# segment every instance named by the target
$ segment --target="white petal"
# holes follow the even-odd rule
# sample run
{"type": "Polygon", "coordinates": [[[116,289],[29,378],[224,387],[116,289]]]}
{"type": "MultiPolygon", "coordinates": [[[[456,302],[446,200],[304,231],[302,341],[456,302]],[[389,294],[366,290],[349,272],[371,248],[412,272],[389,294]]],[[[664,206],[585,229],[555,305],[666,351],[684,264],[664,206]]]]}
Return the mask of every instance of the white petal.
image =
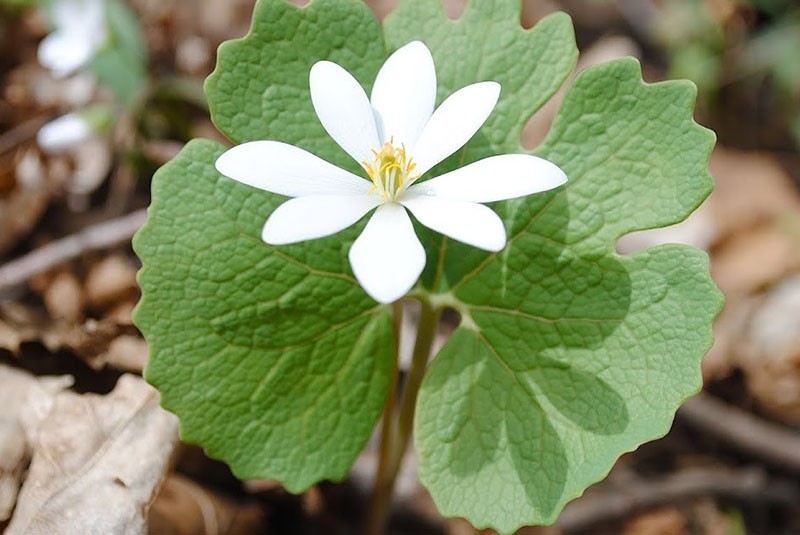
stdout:
{"type": "Polygon", "coordinates": [[[46,68],[52,71],[54,76],[61,77],[68,75],[85,65],[91,58],[95,50],[95,43],[83,35],[70,31],[57,31],[42,39],[38,49],[38,60],[46,68]]]}
{"type": "Polygon", "coordinates": [[[483,205],[469,202],[457,201],[441,198],[406,194],[401,201],[423,225],[454,239],[481,249],[495,252],[500,250],[506,245],[506,235],[503,223],[499,216],[489,208],[483,205]]]}
{"type": "Polygon", "coordinates": [[[353,76],[337,64],[327,61],[319,61],[310,70],[310,91],[313,105],[324,128],[334,140],[352,157],[359,163],[373,160],[372,151],[380,148],[373,110],[364,90],[353,76]]]}
{"type": "Polygon", "coordinates": [[[545,159],[530,155],[518,154],[508,154],[486,158],[427,181],[409,187],[408,192],[414,194],[440,196],[450,199],[480,203],[511,199],[553,189],[567,182],[567,176],[559,167],[545,159]]]}
{"type": "Polygon", "coordinates": [[[365,194],[373,186],[371,182],[335,166],[300,148],[276,141],[255,141],[237,145],[224,153],[216,160],[216,169],[222,174],[239,182],[274,193],[295,197],[310,195],[352,195],[365,194]]]}
{"type": "Polygon", "coordinates": [[[433,112],[436,95],[436,74],[432,56],[428,48],[421,41],[414,41],[400,48],[389,57],[380,69],[372,89],[371,100],[377,121],[379,138],[383,143],[392,139],[395,145],[403,145],[407,148],[413,147],[433,112]]]}
{"type": "Polygon", "coordinates": [[[52,13],[53,21],[57,28],[76,31],[94,29],[98,21],[103,19],[103,4],[102,0],[56,0],[52,8],[52,13]]]}
{"type": "Polygon", "coordinates": [[[352,225],[382,201],[378,195],[311,195],[288,200],[277,208],[270,216],[263,227],[262,238],[267,244],[280,245],[315,239],[334,234],[352,225]]]}
{"type": "Polygon", "coordinates": [[[415,284],[425,265],[425,252],[414,231],[410,218],[403,207],[395,203],[387,203],[379,207],[351,248],[349,254],[350,263],[356,278],[367,293],[377,301],[383,303],[391,303],[403,297],[415,284]]]}
{"type": "Polygon", "coordinates": [[[44,125],[37,133],[37,143],[44,151],[48,152],[55,153],[67,150],[89,139],[93,136],[93,131],[91,125],[79,113],[69,113],[58,118],[44,125]]]}
{"type": "Polygon", "coordinates": [[[479,130],[490,114],[497,102],[500,92],[500,85],[495,82],[480,82],[465,87],[450,95],[434,112],[411,151],[411,155],[417,166],[416,172],[422,174],[458,150],[479,130]]]}

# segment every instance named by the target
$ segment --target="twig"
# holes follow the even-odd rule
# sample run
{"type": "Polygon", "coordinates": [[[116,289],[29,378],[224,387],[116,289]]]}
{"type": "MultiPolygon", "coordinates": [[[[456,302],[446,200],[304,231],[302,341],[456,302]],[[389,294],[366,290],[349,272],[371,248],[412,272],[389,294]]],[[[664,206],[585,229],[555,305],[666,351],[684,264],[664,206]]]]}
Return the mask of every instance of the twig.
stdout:
{"type": "Polygon", "coordinates": [[[35,137],[40,128],[47,122],[47,117],[37,117],[26,121],[0,135],[0,155],[35,137]]]}
{"type": "Polygon", "coordinates": [[[28,280],[35,275],[48,271],[58,265],[76,258],[89,252],[109,248],[129,241],[135,233],[143,224],[146,218],[146,210],[142,209],[119,218],[103,222],[89,227],[77,233],[52,242],[0,267],[0,294],[12,289],[28,280]]]}
{"type": "Polygon", "coordinates": [[[557,522],[558,527],[567,532],[591,529],[600,523],[623,518],[635,512],[700,496],[711,496],[742,500],[754,500],[792,504],[800,498],[800,491],[796,485],[770,481],[763,470],[751,467],[742,469],[714,468],[689,468],[666,478],[628,483],[623,487],[615,487],[612,493],[600,486],[585,496],[567,505],[557,522]]]}
{"type": "Polygon", "coordinates": [[[678,417],[687,423],[724,440],[725,444],[769,462],[800,473],[800,434],[785,427],[765,421],[752,414],[737,408],[706,394],[701,393],[686,402],[678,412],[678,417]]]}

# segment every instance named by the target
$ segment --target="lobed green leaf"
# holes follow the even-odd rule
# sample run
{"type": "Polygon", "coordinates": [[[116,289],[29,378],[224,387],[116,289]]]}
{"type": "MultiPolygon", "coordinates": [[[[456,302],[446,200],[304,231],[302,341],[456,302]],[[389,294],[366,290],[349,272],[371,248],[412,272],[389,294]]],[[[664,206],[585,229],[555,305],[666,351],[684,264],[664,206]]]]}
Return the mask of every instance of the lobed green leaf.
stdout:
{"type": "Polygon", "coordinates": [[[225,148],[211,141],[195,140],[153,177],[153,201],[146,224],[134,238],[134,247],[144,266],[138,275],[143,295],[133,317],[149,342],[151,355],[144,376],[162,392],[162,404],[181,417],[181,438],[202,445],[210,455],[225,460],[240,478],[267,478],[279,480],[292,492],[299,492],[322,479],[341,480],[369,437],[382,408],[392,367],[391,329],[388,312],[367,298],[351,275],[342,274],[339,240],[319,240],[311,262],[290,250],[269,249],[259,238],[264,216],[282,200],[277,196],[244,188],[217,173],[213,163],[225,148]],[[339,265],[339,270],[327,271],[329,265],[339,265]]]}
{"type": "MultiPolygon", "coordinates": [[[[605,474],[619,455],[665,433],[679,404],[700,387],[699,360],[711,342],[710,325],[722,301],[708,275],[706,255],[686,247],[665,246],[624,258],[614,253],[615,240],[627,232],[674,223],[686,217],[711,191],[706,167],[714,135],[692,122],[695,89],[686,82],[645,85],[635,60],[622,60],[584,71],[569,89],[548,137],[535,153],[559,164],[570,178],[558,191],[494,205],[506,223],[509,245],[498,254],[488,254],[417,228],[428,253],[428,266],[413,296],[458,310],[463,323],[429,366],[418,401],[415,432],[421,477],[443,514],[465,517],[477,526],[510,532],[522,525],[552,523],[563,505],[605,474]]],[[[146,377],[162,391],[164,405],[181,416],[183,436],[229,463],[239,476],[274,478],[296,492],[323,478],[342,478],[376,421],[388,386],[392,345],[387,310],[374,304],[354,282],[346,254],[360,226],[323,240],[272,249],[259,240],[261,224],[282,199],[219,177],[212,164],[223,147],[206,141],[193,142],[155,177],[150,217],[134,243],[144,265],[140,278],[144,297],[135,315],[152,348],[146,377]]],[[[498,80],[504,89],[494,114],[471,142],[434,171],[441,172],[495,153],[520,152],[519,137],[526,120],[554,94],[575,66],[577,54],[571,22],[561,13],[546,18],[530,31],[519,27],[520,3],[515,0],[472,0],[458,21],[447,19],[438,0],[405,0],[384,22],[385,39],[371,13],[358,0],[316,0],[303,9],[281,0],[259,0],[250,34],[220,47],[218,66],[205,85],[213,120],[231,140],[274,139],[298,145],[340,166],[358,168],[325,133],[314,114],[308,90],[308,70],[318,59],[332,59],[350,71],[368,89],[387,53],[416,38],[430,47],[436,63],[440,100],[460,87],[481,80],[498,80]]]]}

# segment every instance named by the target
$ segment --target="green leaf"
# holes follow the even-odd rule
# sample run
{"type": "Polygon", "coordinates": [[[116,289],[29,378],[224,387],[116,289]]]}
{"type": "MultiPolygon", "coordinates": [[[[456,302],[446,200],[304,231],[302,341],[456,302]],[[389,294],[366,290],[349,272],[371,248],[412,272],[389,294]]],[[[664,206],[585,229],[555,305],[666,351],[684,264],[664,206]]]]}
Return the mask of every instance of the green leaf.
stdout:
{"type": "Polygon", "coordinates": [[[265,216],[282,201],[280,197],[241,186],[217,174],[213,163],[225,148],[211,141],[195,140],[156,174],[153,184],[153,201],[146,224],[134,239],[134,247],[144,266],[138,277],[144,295],[135,312],[135,320],[150,344],[151,355],[145,377],[162,392],[162,405],[180,416],[182,439],[202,445],[210,455],[225,460],[240,478],[267,478],[279,480],[292,492],[299,492],[322,479],[342,479],[369,436],[382,409],[392,365],[391,327],[386,307],[375,306],[350,275],[343,275],[347,252],[339,238],[317,241],[312,248],[289,247],[273,250],[259,239],[265,216]]]}
{"type": "Polygon", "coordinates": [[[613,253],[616,240],[627,232],[674,223],[686,217],[711,192],[712,183],[705,169],[715,136],[691,120],[695,89],[688,81],[645,85],[635,60],[622,60],[584,71],[569,90],[548,137],[537,152],[562,167],[569,177],[568,185],[553,193],[497,204],[506,224],[510,243],[498,254],[481,253],[445,239],[438,257],[443,259],[432,286],[446,293],[431,299],[455,307],[462,315],[462,326],[436,357],[426,375],[418,401],[415,435],[420,462],[420,476],[444,516],[463,516],[477,526],[511,532],[522,525],[553,523],[564,504],[607,473],[619,455],[667,432],[677,406],[701,387],[699,361],[711,343],[711,323],[721,305],[721,296],[708,275],[706,255],[687,247],[666,246],[624,258],[613,253]]]}
{"type": "MultiPolygon", "coordinates": [[[[346,254],[359,229],[355,228],[330,238],[277,249],[265,246],[259,235],[266,217],[284,199],[218,176],[213,163],[223,148],[203,142],[190,144],[179,158],[158,172],[153,185],[153,205],[146,225],[134,242],[144,266],[141,278],[143,298],[135,319],[150,343],[151,357],[145,377],[162,391],[164,405],[181,417],[183,439],[203,445],[210,454],[227,462],[238,476],[277,479],[296,493],[323,479],[341,479],[369,437],[387,393],[393,348],[386,307],[377,307],[352,278],[346,254]]],[[[260,0],[256,5],[251,29],[247,37],[221,45],[216,70],[205,83],[211,111],[218,128],[235,140],[276,139],[302,146],[334,162],[349,159],[324,132],[312,109],[307,75],[314,62],[327,58],[341,63],[362,79],[371,80],[385,57],[378,23],[360,0],[316,2],[302,9],[281,0],[260,0]]]]}
{"type": "Polygon", "coordinates": [[[455,22],[446,17],[440,0],[404,0],[386,19],[384,25],[387,42],[392,50],[416,39],[423,41],[431,51],[436,65],[439,102],[460,88],[477,81],[492,80],[500,83],[502,88],[499,102],[479,133],[457,155],[438,167],[432,176],[487,156],[520,149],[520,136],[526,120],[558,90],[575,66],[578,56],[571,19],[564,13],[556,13],[541,20],[533,29],[525,30],[520,25],[520,2],[512,0],[470,1],[461,19],[455,22]]]}
{"type": "Polygon", "coordinates": [[[101,83],[108,87],[122,105],[132,105],[140,95],[146,82],[146,53],[144,41],[138,20],[130,8],[117,0],[105,2],[106,18],[109,29],[110,39],[109,43],[95,55],[89,65],[90,70],[97,76],[101,83]]]}
{"type": "Polygon", "coordinates": [[[321,60],[331,60],[346,69],[368,90],[386,56],[382,34],[374,16],[361,0],[316,0],[304,8],[293,6],[285,0],[260,0],[255,7],[252,26],[246,37],[224,43],[219,49],[216,69],[207,80],[206,88],[212,119],[221,132],[237,143],[263,139],[278,140],[301,147],[339,166],[363,173],[361,169],[330,137],[323,129],[312,106],[309,88],[309,72],[313,64],[321,60]]]}

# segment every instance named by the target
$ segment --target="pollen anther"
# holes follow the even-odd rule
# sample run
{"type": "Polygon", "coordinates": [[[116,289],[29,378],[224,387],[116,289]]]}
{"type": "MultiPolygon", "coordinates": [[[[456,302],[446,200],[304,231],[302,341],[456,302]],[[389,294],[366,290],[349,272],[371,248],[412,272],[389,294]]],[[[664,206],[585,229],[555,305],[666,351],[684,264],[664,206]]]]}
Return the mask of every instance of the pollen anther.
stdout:
{"type": "Polygon", "coordinates": [[[363,166],[374,185],[368,192],[372,193],[377,192],[385,199],[395,199],[398,194],[416,180],[419,177],[412,174],[416,165],[408,155],[405,148],[402,144],[398,147],[394,145],[392,139],[386,142],[379,151],[372,150],[374,157],[373,162],[361,161],[363,166]]]}

